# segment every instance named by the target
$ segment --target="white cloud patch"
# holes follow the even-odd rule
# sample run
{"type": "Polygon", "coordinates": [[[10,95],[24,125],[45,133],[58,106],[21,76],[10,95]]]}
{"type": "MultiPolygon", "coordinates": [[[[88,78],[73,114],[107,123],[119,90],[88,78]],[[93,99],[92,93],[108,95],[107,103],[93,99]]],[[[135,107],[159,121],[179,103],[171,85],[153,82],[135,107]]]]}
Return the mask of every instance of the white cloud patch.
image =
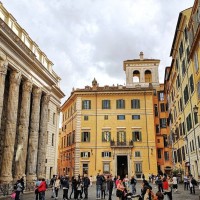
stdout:
{"type": "Polygon", "coordinates": [[[160,82],[163,82],[164,74],[163,72],[165,67],[170,65],[171,59],[169,56],[179,12],[193,5],[194,0],[183,0],[181,2],[177,0],[166,1],[154,0],[86,0],[28,0],[1,0],[6,9],[15,17],[18,22],[29,34],[33,41],[37,43],[42,50],[54,64],[54,69],[58,75],[62,78],[61,85],[62,89],[66,94],[67,99],[73,87],[78,88],[82,88],[86,85],[91,85],[94,76],[100,85],[115,85],[120,84],[124,85],[125,81],[125,74],[123,70],[123,60],[138,58],[140,51],[143,51],[145,58],[153,58],[161,60],[159,71],[160,82]]]}

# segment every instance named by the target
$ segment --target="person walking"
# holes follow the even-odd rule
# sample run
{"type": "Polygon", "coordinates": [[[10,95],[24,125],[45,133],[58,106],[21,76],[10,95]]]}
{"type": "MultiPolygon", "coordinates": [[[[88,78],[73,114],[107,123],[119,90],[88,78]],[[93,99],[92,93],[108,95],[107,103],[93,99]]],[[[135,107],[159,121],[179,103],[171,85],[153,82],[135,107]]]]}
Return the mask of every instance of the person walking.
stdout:
{"type": "Polygon", "coordinates": [[[176,176],[174,174],[172,179],[173,181],[173,186],[174,192],[177,192],[178,190],[178,181],[176,176]]]}
{"type": "Polygon", "coordinates": [[[112,200],[112,196],[113,186],[113,181],[111,176],[109,176],[107,177],[107,181],[108,195],[109,195],[108,200],[112,200]]]}
{"type": "Polygon", "coordinates": [[[167,195],[169,200],[172,200],[172,191],[169,183],[167,179],[164,177],[163,180],[163,184],[162,182],[163,186],[163,190],[165,195],[167,195]]]}
{"type": "Polygon", "coordinates": [[[117,185],[116,195],[118,198],[118,200],[124,200],[124,192],[125,188],[122,180],[120,178],[117,185]]]}
{"type": "Polygon", "coordinates": [[[14,187],[16,195],[15,198],[15,200],[20,200],[19,196],[20,198],[20,195],[21,191],[22,192],[23,187],[20,180],[17,180],[17,181],[14,187]]]}
{"type": "Polygon", "coordinates": [[[35,200],[39,200],[39,193],[38,188],[41,183],[41,180],[36,180],[35,185],[35,200]]]}
{"type": "Polygon", "coordinates": [[[90,180],[87,175],[88,174],[84,174],[83,181],[83,185],[84,199],[88,199],[88,188],[90,185],[90,180]]]}
{"type": "Polygon", "coordinates": [[[59,176],[56,177],[55,186],[55,199],[58,199],[58,192],[59,190],[61,185],[60,178],[59,176]]]}
{"type": "Polygon", "coordinates": [[[101,191],[102,179],[100,175],[99,174],[98,172],[96,179],[96,199],[100,199],[101,191]]]}
{"type": "Polygon", "coordinates": [[[130,185],[131,183],[131,191],[133,195],[136,194],[136,187],[137,181],[133,175],[131,178],[130,185]]]}
{"type": "Polygon", "coordinates": [[[70,176],[66,175],[63,180],[62,182],[63,194],[63,200],[68,200],[68,196],[69,186],[69,177],[70,176]]]}
{"type": "Polygon", "coordinates": [[[106,180],[102,180],[101,193],[101,199],[105,199],[106,185],[106,180]]]}
{"type": "Polygon", "coordinates": [[[197,186],[197,181],[193,178],[195,177],[191,176],[189,181],[190,193],[191,194],[195,194],[195,186],[197,186]]]}
{"type": "Polygon", "coordinates": [[[161,176],[159,176],[157,181],[158,189],[159,192],[163,192],[163,182],[161,178],[161,176]]]}
{"type": "Polygon", "coordinates": [[[71,185],[71,189],[70,198],[69,196],[70,200],[73,193],[75,196],[74,192],[75,193],[74,191],[76,187],[77,183],[76,184],[76,180],[73,175],[72,178],[71,183],[72,181],[71,185]]]}
{"type": "Polygon", "coordinates": [[[39,196],[39,200],[45,200],[45,192],[47,188],[46,183],[44,178],[42,178],[38,179],[42,181],[41,182],[39,186],[38,187],[39,196]]]}
{"type": "Polygon", "coordinates": [[[185,174],[184,178],[183,176],[184,182],[184,190],[188,190],[188,184],[189,186],[188,182],[189,184],[189,179],[187,175],[185,174]]]}

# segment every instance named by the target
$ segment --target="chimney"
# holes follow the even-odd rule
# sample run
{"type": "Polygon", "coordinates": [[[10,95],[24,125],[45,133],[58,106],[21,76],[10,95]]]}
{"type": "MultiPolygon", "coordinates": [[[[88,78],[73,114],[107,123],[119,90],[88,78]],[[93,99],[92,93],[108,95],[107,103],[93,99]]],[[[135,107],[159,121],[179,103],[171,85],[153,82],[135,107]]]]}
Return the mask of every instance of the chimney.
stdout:
{"type": "Polygon", "coordinates": [[[143,52],[140,52],[140,53],[139,57],[140,55],[140,60],[141,60],[145,59],[142,57],[144,56],[143,52]]]}

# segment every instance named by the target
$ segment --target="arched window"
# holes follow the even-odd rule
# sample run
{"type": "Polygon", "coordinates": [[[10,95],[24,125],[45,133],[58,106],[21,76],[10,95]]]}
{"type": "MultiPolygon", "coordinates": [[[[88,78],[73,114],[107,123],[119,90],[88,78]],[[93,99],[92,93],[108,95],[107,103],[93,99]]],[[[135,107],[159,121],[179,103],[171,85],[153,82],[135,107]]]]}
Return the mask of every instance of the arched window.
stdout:
{"type": "Polygon", "coordinates": [[[150,70],[146,70],[145,73],[145,82],[150,83],[152,82],[152,74],[150,70]]]}
{"type": "Polygon", "coordinates": [[[133,71],[133,83],[139,83],[140,81],[140,72],[138,70],[134,70],[136,71],[133,71]]]}

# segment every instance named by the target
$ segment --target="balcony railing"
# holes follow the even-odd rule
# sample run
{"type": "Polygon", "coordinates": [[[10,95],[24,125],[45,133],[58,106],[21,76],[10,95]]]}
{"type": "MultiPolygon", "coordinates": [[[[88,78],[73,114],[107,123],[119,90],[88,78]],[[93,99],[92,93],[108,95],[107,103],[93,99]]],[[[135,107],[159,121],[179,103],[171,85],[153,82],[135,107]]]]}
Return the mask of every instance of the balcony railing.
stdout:
{"type": "Polygon", "coordinates": [[[110,146],[113,147],[117,147],[121,148],[119,147],[124,148],[133,148],[134,144],[133,146],[133,141],[132,140],[128,142],[124,142],[114,141],[113,140],[110,142],[110,146]]]}

